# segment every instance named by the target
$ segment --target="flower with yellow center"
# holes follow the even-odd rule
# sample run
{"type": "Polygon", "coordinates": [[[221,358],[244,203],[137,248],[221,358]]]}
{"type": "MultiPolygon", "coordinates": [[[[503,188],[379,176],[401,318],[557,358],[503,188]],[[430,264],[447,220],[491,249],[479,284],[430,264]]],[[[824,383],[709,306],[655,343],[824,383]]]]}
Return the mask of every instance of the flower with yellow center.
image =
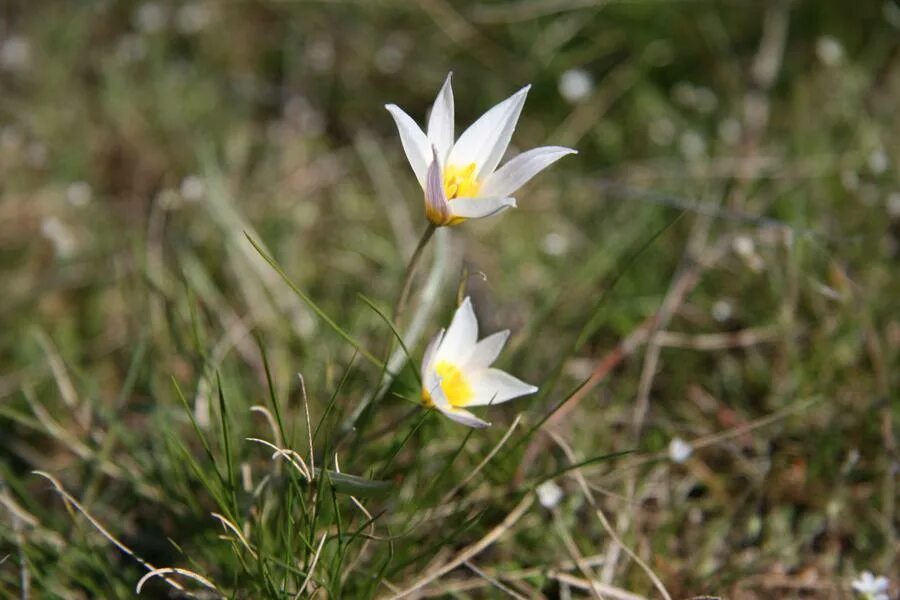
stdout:
{"type": "Polygon", "coordinates": [[[405,154],[425,194],[426,218],[436,226],[455,225],[469,218],[478,218],[493,215],[517,204],[512,194],[538,173],[565,155],[576,153],[573,149],[556,146],[536,148],[522,153],[497,168],[508,147],[530,86],[524,87],[515,94],[487,111],[454,141],[454,102],[450,74],[447,78],[434,103],[428,121],[426,134],[407,113],[394,104],[385,105],[397,124],[405,154]]]}
{"type": "Polygon", "coordinates": [[[478,341],[478,325],[470,299],[467,297],[458,308],[447,331],[441,330],[430,343],[423,358],[421,374],[423,404],[435,408],[451,419],[470,427],[481,428],[491,425],[467,411],[467,407],[499,404],[518,397],[536,392],[538,388],[522,381],[505,372],[489,366],[496,360],[509,335],[509,330],[499,332],[478,341]]]}

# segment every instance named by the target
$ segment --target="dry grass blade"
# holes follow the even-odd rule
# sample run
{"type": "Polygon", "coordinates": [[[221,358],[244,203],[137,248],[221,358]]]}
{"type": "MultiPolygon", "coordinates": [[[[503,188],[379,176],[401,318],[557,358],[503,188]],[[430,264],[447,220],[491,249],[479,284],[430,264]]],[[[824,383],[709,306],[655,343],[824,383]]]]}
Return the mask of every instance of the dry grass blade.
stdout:
{"type": "Polygon", "coordinates": [[[444,504],[451,499],[472,480],[476,477],[478,473],[482,470],[505,444],[521,421],[521,415],[517,415],[514,421],[497,444],[479,464],[459,483],[446,494],[440,504],[444,504]]]}
{"type": "Polygon", "coordinates": [[[603,594],[612,600],[648,600],[645,596],[638,595],[604,583],[596,581],[590,581],[576,577],[567,573],[553,570],[548,575],[560,582],[579,589],[588,590],[592,589],[599,593],[603,594]]]}
{"type": "MultiPolygon", "coordinates": [[[[91,524],[100,534],[124,553],[131,557],[135,560],[142,566],[152,573],[157,572],[157,568],[137,555],[134,551],[119,540],[113,535],[89,513],[85,510],[79,502],[65,490],[61,483],[54,477],[48,473],[41,471],[33,471],[33,473],[46,479],[52,484],[59,495],[71,506],[78,510],[91,524]]],[[[184,588],[177,582],[163,576],[164,581],[174,588],[180,591],[184,591],[184,588]]],[[[161,572],[156,574],[163,575],[161,572]]]]}
{"type": "MultiPolygon", "coordinates": [[[[155,569],[143,576],[138,582],[135,589],[136,594],[140,594],[145,583],[149,580],[155,577],[161,577],[167,574],[175,574],[187,577],[197,582],[214,591],[219,591],[213,583],[204,577],[192,571],[186,569],[171,567],[155,569]]],[[[163,577],[166,581],[170,581],[167,578],[163,577]]]]}
{"type": "Polygon", "coordinates": [[[295,597],[295,599],[302,597],[307,585],[308,585],[319,559],[328,535],[327,532],[323,534],[307,573],[295,597]]]}
{"type": "Polygon", "coordinates": [[[501,582],[483,571],[470,561],[465,561],[464,565],[480,577],[486,581],[492,586],[498,589],[508,595],[519,600],[526,600],[526,598],[514,590],[505,585],[501,582]]]}
{"type": "MultiPolygon", "coordinates": [[[[596,515],[609,536],[620,547],[638,564],[666,600],[673,600],[662,582],[645,561],[630,549],[618,535],[597,503],[579,467],[571,471],[588,501],[594,509],[596,515]]],[[[574,453],[567,443],[558,436],[550,432],[551,437],[563,451],[572,463],[577,461],[574,453]]]]}
{"type": "Polygon", "coordinates": [[[257,554],[238,527],[221,514],[214,512],[210,515],[218,520],[227,529],[233,532],[237,537],[241,543],[253,557],[255,559],[257,558],[257,554]]]}
{"type": "Polygon", "coordinates": [[[305,477],[308,481],[312,481],[313,477],[312,472],[302,457],[296,452],[290,449],[280,448],[268,441],[257,438],[245,438],[249,441],[256,442],[267,446],[276,451],[272,456],[273,460],[280,457],[286,460],[299,471],[301,475],[305,477]]]}
{"type": "Polygon", "coordinates": [[[526,494],[515,507],[504,519],[501,523],[489,531],[486,535],[476,542],[465,548],[450,560],[441,566],[420,578],[404,590],[389,597],[391,599],[398,599],[409,595],[423,588],[476,556],[500,538],[527,512],[534,500],[534,495],[526,494]]]}

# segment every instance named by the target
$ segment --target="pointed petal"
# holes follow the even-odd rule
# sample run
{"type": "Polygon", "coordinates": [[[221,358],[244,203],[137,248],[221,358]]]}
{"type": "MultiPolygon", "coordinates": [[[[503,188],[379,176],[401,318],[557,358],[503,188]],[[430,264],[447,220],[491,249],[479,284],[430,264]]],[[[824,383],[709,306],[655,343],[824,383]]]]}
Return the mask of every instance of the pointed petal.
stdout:
{"type": "Polygon", "coordinates": [[[474,371],[486,369],[495,361],[505,344],[510,334],[510,330],[504,330],[491,335],[478,342],[473,350],[466,360],[463,366],[463,371],[474,371]]]}
{"type": "Polygon", "coordinates": [[[486,177],[496,168],[508,146],[526,98],[530,86],[526,86],[509,98],[490,109],[466,130],[452,148],[448,160],[448,164],[466,165],[474,162],[477,166],[475,174],[476,178],[486,177]]]}
{"type": "Polygon", "coordinates": [[[539,391],[537,387],[526,383],[507,373],[498,369],[490,368],[475,374],[471,377],[470,384],[474,392],[475,396],[466,406],[496,405],[518,397],[539,391]]]}
{"type": "Polygon", "coordinates": [[[435,354],[435,361],[446,360],[456,365],[461,365],[464,358],[470,354],[476,343],[478,330],[477,320],[469,297],[466,297],[457,309],[444,337],[443,341],[435,354]]]}
{"type": "Polygon", "coordinates": [[[456,408],[451,406],[442,389],[438,386],[432,393],[432,399],[437,410],[452,420],[472,428],[477,428],[479,429],[489,427],[490,423],[483,420],[477,417],[470,412],[464,409],[456,408]]]}
{"type": "Polygon", "coordinates": [[[451,82],[452,73],[449,73],[433,105],[427,127],[427,136],[429,143],[437,148],[437,153],[440,158],[441,164],[445,163],[454,141],[454,101],[451,82]]]}
{"type": "Polygon", "coordinates": [[[441,164],[438,158],[437,149],[432,145],[432,160],[427,170],[425,188],[425,204],[426,218],[433,224],[437,226],[447,225],[452,221],[451,212],[446,196],[441,169],[441,164]]]}
{"type": "Polygon", "coordinates": [[[577,154],[576,150],[563,147],[552,146],[536,148],[522,153],[513,158],[487,177],[480,191],[487,196],[495,196],[502,197],[511,195],[538,173],[567,154],[577,154]]]}
{"type": "Polygon", "coordinates": [[[440,346],[446,330],[441,329],[434,337],[425,349],[421,366],[422,385],[429,389],[433,388],[436,381],[436,376],[433,369],[434,357],[437,350],[440,346]]]}
{"type": "Polygon", "coordinates": [[[420,184],[424,190],[427,167],[431,159],[430,146],[426,136],[421,129],[410,116],[393,103],[385,106],[395,120],[405,154],[420,184]]]}
{"type": "Polygon", "coordinates": [[[490,216],[512,207],[516,207],[516,201],[514,198],[478,197],[476,198],[458,198],[454,199],[448,203],[450,211],[454,217],[471,218],[480,218],[490,216]]]}

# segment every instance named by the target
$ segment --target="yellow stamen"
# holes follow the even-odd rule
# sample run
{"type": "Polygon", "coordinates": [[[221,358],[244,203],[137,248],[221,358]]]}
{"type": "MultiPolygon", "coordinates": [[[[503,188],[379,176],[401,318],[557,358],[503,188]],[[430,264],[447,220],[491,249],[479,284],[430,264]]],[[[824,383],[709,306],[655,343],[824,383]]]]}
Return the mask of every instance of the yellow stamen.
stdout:
{"type": "MultiPolygon", "coordinates": [[[[443,392],[452,407],[461,407],[466,406],[473,397],[474,393],[463,373],[456,365],[446,361],[440,361],[434,367],[436,374],[442,379],[441,386],[443,392]]],[[[424,404],[429,407],[434,405],[429,389],[422,389],[422,399],[424,404]]]]}
{"type": "Polygon", "coordinates": [[[464,166],[449,165],[445,168],[444,179],[445,192],[448,201],[458,197],[476,197],[480,189],[480,184],[475,177],[475,172],[477,167],[474,162],[464,166]]]}

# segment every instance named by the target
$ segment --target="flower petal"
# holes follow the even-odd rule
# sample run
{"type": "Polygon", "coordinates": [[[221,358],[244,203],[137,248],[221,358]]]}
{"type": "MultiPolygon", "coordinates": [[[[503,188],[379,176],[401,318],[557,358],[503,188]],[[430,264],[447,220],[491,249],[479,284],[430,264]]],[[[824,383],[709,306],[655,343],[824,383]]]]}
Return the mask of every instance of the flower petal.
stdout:
{"type": "Polygon", "coordinates": [[[526,86],[509,98],[494,106],[464,131],[451,150],[447,164],[466,165],[473,163],[477,164],[475,178],[487,177],[496,168],[508,146],[526,98],[530,86],[526,86]]]}
{"type": "Polygon", "coordinates": [[[474,397],[466,406],[496,405],[518,397],[539,391],[537,387],[526,383],[507,373],[498,369],[490,368],[479,372],[473,375],[469,381],[474,393],[474,397]]]}
{"type": "Polygon", "coordinates": [[[385,106],[395,120],[405,154],[420,184],[424,190],[427,168],[431,158],[431,149],[426,136],[421,129],[410,116],[393,103],[385,106]]]}
{"type": "Polygon", "coordinates": [[[431,397],[436,409],[452,420],[472,428],[477,428],[479,429],[489,427],[491,424],[477,417],[467,410],[453,407],[449,402],[439,384],[431,393],[431,397]]]}
{"type": "Polygon", "coordinates": [[[470,354],[476,343],[478,331],[477,320],[469,297],[466,297],[457,309],[440,346],[435,353],[435,361],[446,360],[457,365],[461,365],[464,358],[470,354]]]}
{"type": "Polygon", "coordinates": [[[516,207],[516,201],[514,198],[478,197],[476,198],[458,198],[454,199],[448,203],[450,211],[454,217],[467,218],[480,218],[490,216],[512,207],[516,207]]]}
{"type": "Polygon", "coordinates": [[[573,149],[556,146],[536,148],[522,153],[513,158],[487,177],[480,191],[487,196],[497,196],[502,197],[511,195],[538,173],[566,155],[578,153],[573,149]]]}
{"type": "Polygon", "coordinates": [[[427,127],[427,136],[429,143],[436,147],[441,164],[445,163],[454,141],[454,101],[451,82],[452,71],[447,77],[433,105],[427,127]]]}
{"type": "Polygon", "coordinates": [[[436,147],[432,146],[432,159],[426,173],[425,194],[425,204],[426,218],[433,224],[437,226],[444,226],[452,223],[451,211],[446,196],[441,167],[436,147]]]}
{"type": "Polygon", "coordinates": [[[505,344],[510,334],[510,330],[504,330],[491,335],[479,341],[463,364],[463,371],[487,369],[495,361],[505,344]]]}
{"type": "Polygon", "coordinates": [[[434,337],[425,349],[421,366],[422,385],[427,389],[433,388],[436,383],[436,375],[433,369],[434,357],[437,350],[440,346],[446,331],[442,328],[434,337]]]}

